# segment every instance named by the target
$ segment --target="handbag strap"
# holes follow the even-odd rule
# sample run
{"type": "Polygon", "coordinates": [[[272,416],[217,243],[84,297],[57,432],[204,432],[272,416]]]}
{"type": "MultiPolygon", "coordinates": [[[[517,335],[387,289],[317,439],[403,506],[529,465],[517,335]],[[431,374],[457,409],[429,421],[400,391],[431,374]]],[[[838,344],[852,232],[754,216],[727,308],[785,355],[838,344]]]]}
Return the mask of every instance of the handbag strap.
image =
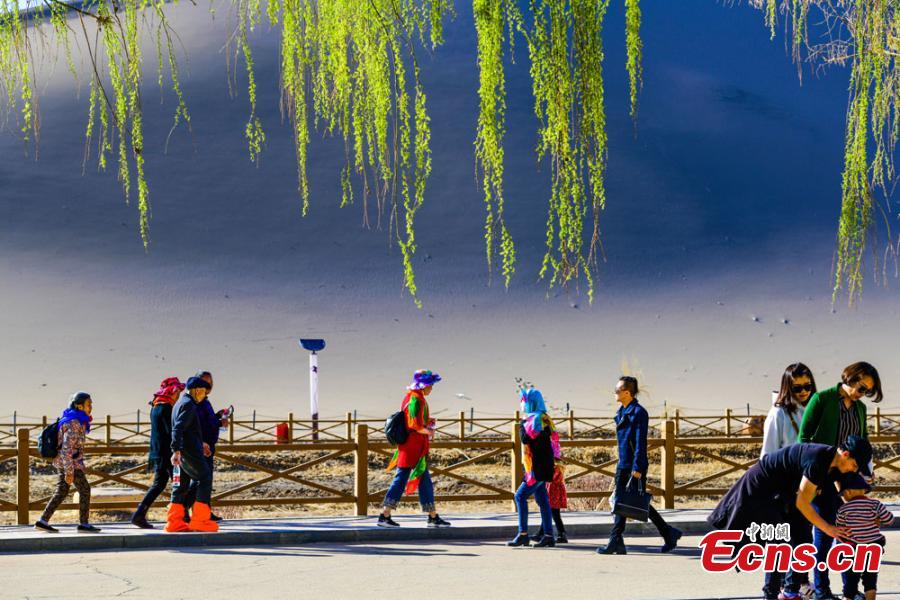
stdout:
{"type": "Polygon", "coordinates": [[[796,434],[799,436],[799,428],[795,420],[792,412],[788,412],[788,416],[792,426],[796,434]]]}

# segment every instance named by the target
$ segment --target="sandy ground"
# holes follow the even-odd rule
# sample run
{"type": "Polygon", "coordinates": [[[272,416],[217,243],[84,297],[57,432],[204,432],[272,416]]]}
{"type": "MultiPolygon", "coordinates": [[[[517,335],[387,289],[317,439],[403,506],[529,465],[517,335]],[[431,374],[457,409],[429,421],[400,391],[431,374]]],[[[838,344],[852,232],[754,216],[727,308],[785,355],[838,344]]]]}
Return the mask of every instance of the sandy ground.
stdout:
{"type": "MultiPolygon", "coordinates": [[[[628,556],[599,556],[593,551],[602,540],[574,540],[569,546],[543,550],[530,548],[508,549],[500,542],[414,543],[357,545],[317,544],[299,547],[213,548],[155,551],[90,552],[53,554],[53,577],[46,577],[48,555],[0,556],[0,566],[5,574],[3,596],[11,598],[96,598],[100,597],[157,598],[221,597],[228,598],[279,598],[295,596],[298,592],[322,598],[394,598],[400,588],[407,594],[438,599],[486,597],[516,599],[526,595],[537,597],[648,599],[731,599],[760,597],[761,573],[706,574],[699,568],[698,536],[683,537],[681,546],[670,555],[659,555],[657,538],[631,538],[628,556]]],[[[889,531],[886,553],[879,579],[880,599],[900,599],[900,571],[890,549],[900,543],[900,531],[889,531]]],[[[832,575],[833,587],[838,590],[836,576],[832,575]]]]}
{"type": "Polygon", "coordinates": [[[637,138],[627,115],[620,5],[610,7],[607,43],[610,150],[608,206],[602,218],[606,257],[592,307],[582,291],[549,291],[536,276],[543,250],[548,170],[534,163],[534,126],[527,68],[509,66],[508,220],[519,250],[520,266],[508,292],[485,271],[481,186],[472,178],[477,75],[470,4],[458,3],[459,16],[447,27],[447,44],[422,63],[433,123],[434,171],[419,219],[417,271],[424,309],[416,309],[402,291],[398,248],[389,246],[387,231],[363,230],[361,202],[343,211],[336,207],[342,144],[318,138],[311,147],[312,214],[300,219],[289,127],[279,124],[276,34],[261,26],[253,38],[262,117],[269,141],[259,167],[249,164],[242,135],[248,106],[242,96],[229,100],[222,46],[230,27],[225,11],[212,21],[204,8],[186,4],[167,8],[189,54],[182,81],[193,116],[193,136],[178,131],[163,154],[173,106],[171,96],[159,105],[152,59],[147,60],[145,153],[153,203],[152,244],[146,253],[138,238],[135,206],[124,204],[114,174],[81,167],[87,94],[76,95],[62,64],[39,72],[42,114],[40,160],[33,160],[13,133],[0,136],[0,195],[0,423],[13,413],[34,417],[56,414],[72,390],[91,390],[97,414],[134,415],[162,378],[208,368],[216,374],[215,404],[266,415],[307,414],[307,356],[295,343],[300,336],[323,336],[329,344],[320,357],[321,415],[387,416],[398,403],[413,369],[433,368],[445,377],[431,398],[434,413],[474,408],[479,415],[508,414],[517,408],[513,378],[521,375],[542,388],[551,405],[611,415],[613,382],[622,371],[637,373],[647,388],[643,400],[653,413],[669,408],[765,410],[784,366],[798,359],[810,364],[823,387],[835,383],[843,366],[865,358],[881,369],[889,409],[898,410],[900,368],[895,357],[899,292],[868,283],[862,304],[852,310],[840,301],[832,308],[830,270],[838,207],[846,82],[842,70],[799,84],[780,43],[771,43],[759,12],[700,0],[689,3],[658,3],[644,12],[645,79],[637,138]]]}

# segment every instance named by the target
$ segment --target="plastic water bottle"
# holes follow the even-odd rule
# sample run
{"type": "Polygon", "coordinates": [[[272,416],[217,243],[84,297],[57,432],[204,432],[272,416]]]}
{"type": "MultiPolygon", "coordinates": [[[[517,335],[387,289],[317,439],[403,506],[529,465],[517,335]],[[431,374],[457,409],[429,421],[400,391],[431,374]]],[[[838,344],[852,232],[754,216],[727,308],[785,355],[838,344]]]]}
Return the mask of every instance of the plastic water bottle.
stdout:
{"type": "Polygon", "coordinates": [[[172,481],[172,485],[173,489],[179,487],[181,482],[181,470],[180,465],[174,465],[173,468],[172,481]]]}
{"type": "Polygon", "coordinates": [[[234,406],[229,406],[229,407],[220,411],[217,415],[220,421],[220,435],[222,436],[227,435],[228,429],[227,425],[221,427],[221,421],[225,420],[229,422],[232,417],[234,410],[234,406]]]}

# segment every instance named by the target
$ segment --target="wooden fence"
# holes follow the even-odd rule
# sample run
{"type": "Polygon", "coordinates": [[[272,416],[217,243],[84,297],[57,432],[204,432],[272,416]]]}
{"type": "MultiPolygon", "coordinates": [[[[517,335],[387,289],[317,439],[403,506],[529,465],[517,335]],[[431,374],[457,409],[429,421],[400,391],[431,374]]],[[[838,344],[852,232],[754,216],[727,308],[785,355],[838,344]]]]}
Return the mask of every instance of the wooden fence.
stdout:
{"type": "MultiPolygon", "coordinates": [[[[356,425],[368,424],[371,438],[383,440],[383,419],[354,418],[350,411],[344,418],[311,420],[295,418],[292,412],[283,419],[233,419],[219,440],[228,444],[294,443],[316,441],[353,441],[356,425]],[[282,424],[285,434],[280,440],[276,429],[282,424]]],[[[677,409],[672,416],[659,415],[650,417],[650,436],[661,436],[664,421],[673,420],[676,434],[680,437],[703,436],[745,437],[761,436],[765,415],[755,414],[743,415],[729,409],[723,413],[703,415],[683,414],[677,409]]],[[[506,438],[512,422],[518,422],[518,412],[506,417],[472,417],[461,410],[456,416],[438,418],[436,440],[473,440],[506,438]]],[[[87,442],[99,447],[149,443],[150,421],[115,421],[108,415],[94,420],[87,442]]],[[[552,415],[564,439],[582,439],[615,437],[615,425],[611,411],[609,416],[598,417],[570,412],[552,415]]],[[[0,446],[15,447],[18,431],[27,430],[33,443],[50,420],[46,416],[39,420],[0,422],[0,446]]],[[[868,417],[869,433],[875,435],[900,435],[900,413],[882,413],[879,406],[868,417]]]]}
{"type": "MultiPolygon", "coordinates": [[[[389,479],[382,468],[394,449],[382,438],[372,436],[368,423],[356,423],[351,440],[343,437],[347,432],[333,433],[338,439],[321,439],[315,442],[295,440],[285,444],[257,443],[237,439],[219,445],[216,456],[219,465],[230,464],[259,475],[255,480],[240,482],[223,489],[219,479],[212,501],[215,506],[298,506],[318,504],[346,505],[358,515],[367,515],[370,506],[383,500],[389,479]],[[277,467],[275,457],[288,458],[277,467]]],[[[675,419],[662,422],[661,436],[648,439],[648,451],[652,458],[649,491],[661,499],[666,508],[674,508],[677,498],[714,497],[723,494],[733,480],[753,464],[762,438],[758,436],[678,436],[675,419]],[[698,457],[717,468],[698,477],[696,468],[688,468],[698,457]],[[743,455],[733,452],[736,446],[744,446],[743,455]]],[[[510,501],[523,476],[518,423],[513,416],[503,424],[488,428],[497,435],[472,437],[446,432],[431,445],[441,460],[431,460],[430,469],[436,485],[436,502],[510,501]],[[510,465],[508,479],[494,480],[466,470],[485,463],[510,465]],[[449,483],[466,488],[461,493],[445,484],[449,483]]],[[[612,437],[581,437],[572,434],[562,441],[569,497],[600,499],[610,496],[610,478],[614,478],[616,442],[612,437]],[[604,459],[584,458],[587,452],[602,451],[604,459]]],[[[15,498],[0,498],[0,512],[15,512],[18,524],[29,524],[32,511],[41,511],[49,498],[50,463],[38,455],[29,428],[18,429],[15,448],[0,448],[0,473],[6,461],[15,461],[15,498]],[[39,494],[36,479],[43,485],[39,494]]],[[[133,493],[142,494],[149,484],[134,477],[146,469],[147,445],[130,443],[94,444],[86,446],[88,473],[95,490],[110,482],[130,489],[133,493]],[[106,468],[91,467],[102,462],[106,468]]],[[[896,450],[900,435],[881,434],[869,437],[875,447],[879,492],[900,493],[900,455],[896,450]]],[[[111,500],[95,496],[91,510],[134,510],[136,499],[111,500]]],[[[75,503],[65,503],[61,509],[76,509],[75,503]]],[[[166,502],[160,499],[155,506],[164,506],[166,502]]]]}

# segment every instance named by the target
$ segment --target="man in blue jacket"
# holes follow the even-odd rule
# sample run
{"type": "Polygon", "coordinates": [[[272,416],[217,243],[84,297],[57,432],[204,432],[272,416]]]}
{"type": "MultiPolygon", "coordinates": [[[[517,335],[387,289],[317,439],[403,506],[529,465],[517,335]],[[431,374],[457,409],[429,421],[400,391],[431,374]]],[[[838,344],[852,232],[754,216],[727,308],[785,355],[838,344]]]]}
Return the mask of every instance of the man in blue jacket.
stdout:
{"type": "MultiPolygon", "coordinates": [[[[616,399],[621,405],[616,414],[615,419],[617,430],[618,454],[619,458],[616,471],[615,491],[612,499],[613,503],[629,485],[645,490],[648,465],[647,450],[647,443],[649,416],[646,410],[638,402],[638,380],[630,376],[623,376],[618,381],[615,390],[616,399]]],[[[682,532],[666,523],[652,505],[649,508],[649,517],[657,528],[664,541],[661,552],[668,552],[675,548],[682,532]]],[[[627,554],[623,536],[626,525],[626,518],[616,514],[608,545],[598,548],[597,552],[601,554],[627,554]]]]}
{"type": "MultiPolygon", "coordinates": [[[[213,377],[209,371],[198,371],[194,377],[202,379],[210,385],[205,399],[197,405],[197,412],[200,423],[202,440],[209,448],[209,454],[205,458],[212,478],[214,476],[214,458],[216,446],[219,439],[220,430],[226,423],[217,415],[210,402],[209,396],[213,388],[213,377]]],[[[186,507],[189,511],[195,501],[199,482],[193,480],[186,502],[186,507]]],[[[211,520],[218,522],[222,520],[220,516],[211,512],[211,520]]]]}
{"type": "Polygon", "coordinates": [[[175,486],[173,475],[173,493],[167,516],[167,524],[165,528],[166,532],[191,531],[218,532],[218,524],[210,519],[211,514],[209,505],[212,489],[212,475],[206,459],[211,455],[209,446],[203,441],[198,406],[206,397],[211,384],[200,378],[192,377],[186,382],[186,390],[172,409],[172,432],[171,447],[173,452],[171,460],[173,467],[180,469],[180,482],[175,486]],[[193,514],[189,524],[185,522],[185,508],[193,480],[197,482],[196,500],[193,507],[193,514]]]}

